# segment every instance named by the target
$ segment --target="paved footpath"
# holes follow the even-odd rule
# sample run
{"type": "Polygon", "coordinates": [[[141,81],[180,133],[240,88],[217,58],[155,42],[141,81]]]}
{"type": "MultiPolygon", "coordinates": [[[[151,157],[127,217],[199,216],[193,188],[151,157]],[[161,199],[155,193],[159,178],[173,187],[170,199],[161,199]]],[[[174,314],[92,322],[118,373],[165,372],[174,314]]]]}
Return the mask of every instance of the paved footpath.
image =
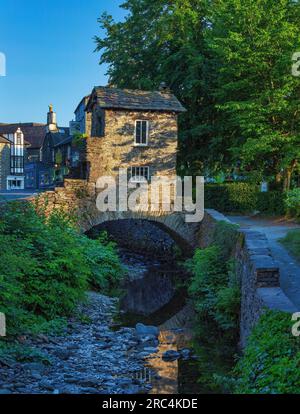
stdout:
{"type": "Polygon", "coordinates": [[[28,190],[8,191],[2,190],[4,191],[0,191],[0,204],[3,203],[10,201],[20,200],[24,200],[38,193],[35,191],[28,190]]]}
{"type": "Polygon", "coordinates": [[[252,230],[261,232],[265,234],[269,242],[270,248],[277,263],[280,269],[281,279],[281,287],[285,293],[294,304],[300,311],[300,262],[290,255],[286,249],[279,241],[279,239],[284,238],[288,232],[293,229],[300,228],[300,225],[277,218],[273,219],[267,219],[258,217],[238,216],[229,216],[229,219],[233,222],[240,225],[241,228],[251,228],[252,230]]]}

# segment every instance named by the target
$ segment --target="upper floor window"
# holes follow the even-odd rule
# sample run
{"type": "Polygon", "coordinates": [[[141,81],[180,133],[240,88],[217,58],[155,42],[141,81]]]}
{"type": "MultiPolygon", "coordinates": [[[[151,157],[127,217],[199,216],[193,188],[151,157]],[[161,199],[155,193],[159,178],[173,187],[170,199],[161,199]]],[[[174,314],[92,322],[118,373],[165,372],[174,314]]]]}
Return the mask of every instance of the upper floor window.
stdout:
{"type": "Polygon", "coordinates": [[[21,132],[17,132],[16,137],[16,145],[20,145],[24,144],[22,142],[22,134],[21,132]]]}
{"type": "Polygon", "coordinates": [[[24,158],[23,156],[19,156],[15,155],[11,157],[11,173],[14,174],[19,174],[24,172],[24,158]]]}
{"type": "Polygon", "coordinates": [[[138,120],[136,121],[135,132],[135,145],[140,146],[144,146],[148,145],[149,129],[149,121],[145,120],[138,120]]]}

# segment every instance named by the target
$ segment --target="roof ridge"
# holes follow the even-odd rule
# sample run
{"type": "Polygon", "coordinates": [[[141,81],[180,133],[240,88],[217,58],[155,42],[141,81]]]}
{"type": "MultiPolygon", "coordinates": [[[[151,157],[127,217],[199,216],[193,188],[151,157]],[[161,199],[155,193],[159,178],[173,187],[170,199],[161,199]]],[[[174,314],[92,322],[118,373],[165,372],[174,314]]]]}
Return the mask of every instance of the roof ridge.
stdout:
{"type": "Polygon", "coordinates": [[[86,108],[87,111],[91,104],[93,105],[93,96],[97,97],[98,105],[103,108],[115,108],[131,110],[146,110],[155,111],[176,112],[178,113],[187,111],[186,110],[175,95],[170,91],[149,90],[135,89],[127,89],[115,88],[107,86],[95,86],[86,108]]]}

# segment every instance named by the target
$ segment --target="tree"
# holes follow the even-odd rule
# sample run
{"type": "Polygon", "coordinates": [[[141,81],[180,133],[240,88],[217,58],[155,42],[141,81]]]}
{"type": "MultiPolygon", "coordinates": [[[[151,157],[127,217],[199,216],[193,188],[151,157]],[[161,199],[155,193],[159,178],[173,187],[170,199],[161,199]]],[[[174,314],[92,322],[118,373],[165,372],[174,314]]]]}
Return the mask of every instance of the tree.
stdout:
{"type": "Polygon", "coordinates": [[[220,153],[207,150],[211,142],[214,110],[210,109],[213,103],[211,95],[209,91],[212,78],[215,72],[209,65],[209,54],[204,39],[204,31],[207,25],[206,18],[206,2],[197,0],[128,0],[121,7],[129,12],[124,22],[115,22],[111,16],[105,14],[99,19],[100,27],[106,31],[104,38],[96,37],[97,49],[101,54],[100,63],[110,64],[108,71],[110,82],[118,87],[135,88],[150,90],[157,89],[161,82],[166,82],[173,92],[187,108],[188,112],[180,117],[180,135],[178,164],[180,172],[200,173],[205,167],[213,162],[215,154],[219,160],[220,153]]]}
{"type": "Polygon", "coordinates": [[[211,29],[206,34],[210,48],[215,52],[215,59],[222,63],[218,75],[218,81],[214,93],[220,113],[218,124],[219,135],[223,141],[229,141],[233,159],[240,160],[244,168],[258,173],[263,178],[282,178],[284,190],[290,187],[292,173],[297,169],[300,155],[300,80],[292,76],[291,70],[293,53],[300,47],[300,28],[299,23],[300,7],[298,2],[287,0],[218,0],[211,4],[211,29]]]}
{"type": "Polygon", "coordinates": [[[102,52],[100,63],[109,63],[110,82],[120,87],[151,89],[156,89],[161,81],[167,81],[173,92],[189,111],[180,117],[180,131],[178,164],[179,172],[212,175],[223,170],[230,170],[238,166],[241,172],[251,173],[259,181],[263,179],[282,181],[284,190],[289,188],[292,176],[299,168],[300,129],[299,116],[299,103],[300,81],[291,75],[292,55],[300,47],[299,2],[289,0],[174,0],[127,0],[121,7],[128,11],[125,21],[116,23],[111,16],[104,14],[99,20],[101,27],[106,30],[105,38],[96,38],[97,50],[102,52]]]}

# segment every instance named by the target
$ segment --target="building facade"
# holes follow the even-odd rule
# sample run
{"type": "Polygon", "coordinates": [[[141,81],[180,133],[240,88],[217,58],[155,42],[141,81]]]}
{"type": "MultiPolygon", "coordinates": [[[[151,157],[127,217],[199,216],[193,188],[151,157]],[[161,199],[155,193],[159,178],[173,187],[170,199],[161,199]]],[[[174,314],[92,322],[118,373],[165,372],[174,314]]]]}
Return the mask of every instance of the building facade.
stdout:
{"type": "Polygon", "coordinates": [[[1,190],[23,190],[25,187],[25,182],[24,167],[26,155],[26,149],[29,145],[29,143],[25,141],[23,131],[18,127],[11,132],[3,133],[2,135],[1,168],[2,172],[1,185],[1,190]],[[2,142],[5,140],[7,142],[2,142]]]}
{"type": "Polygon", "coordinates": [[[11,147],[11,143],[8,139],[3,136],[0,135],[0,190],[6,190],[7,186],[7,179],[10,175],[10,165],[11,147]]]}
{"type": "Polygon", "coordinates": [[[87,122],[89,122],[90,114],[91,113],[86,112],[86,107],[90,97],[90,95],[89,95],[87,96],[86,96],[82,99],[77,107],[74,112],[75,116],[75,120],[74,123],[70,123],[75,126],[72,129],[71,133],[78,132],[81,134],[86,134],[87,122]]]}
{"type": "MultiPolygon", "coordinates": [[[[32,123],[6,124],[0,124],[0,133],[2,140],[7,140],[8,143],[1,142],[2,156],[0,159],[0,168],[3,172],[0,184],[2,190],[43,189],[51,187],[55,184],[55,165],[61,158],[61,164],[65,166],[68,160],[71,156],[71,139],[69,133],[69,128],[61,127],[57,127],[56,114],[53,110],[52,104],[50,105],[46,124],[32,123]],[[8,146],[10,149],[10,155],[8,161],[8,146]]],[[[61,168],[60,170],[58,175],[61,175],[61,168]]]]}
{"type": "Polygon", "coordinates": [[[40,154],[41,146],[45,136],[46,128],[46,124],[30,123],[18,123],[14,124],[0,124],[0,134],[10,141],[10,173],[7,177],[5,185],[2,179],[1,190],[22,190],[27,188],[27,183],[26,166],[29,164],[35,164],[40,162],[40,154]]]}
{"type": "Polygon", "coordinates": [[[137,90],[124,90],[108,87],[95,87],[86,105],[86,133],[88,137],[86,141],[86,157],[88,172],[88,180],[94,184],[100,176],[117,176],[120,168],[127,169],[129,178],[137,182],[141,182],[155,176],[176,176],[176,166],[178,135],[178,115],[186,110],[167,88],[152,92],[137,90]]]}
{"type": "Polygon", "coordinates": [[[48,176],[52,178],[52,185],[62,183],[64,176],[68,174],[71,163],[71,153],[72,137],[70,134],[70,129],[66,127],[58,127],[56,117],[56,115],[51,104],[47,116],[47,129],[41,150],[41,162],[44,169],[43,171],[48,171],[48,176]]]}

